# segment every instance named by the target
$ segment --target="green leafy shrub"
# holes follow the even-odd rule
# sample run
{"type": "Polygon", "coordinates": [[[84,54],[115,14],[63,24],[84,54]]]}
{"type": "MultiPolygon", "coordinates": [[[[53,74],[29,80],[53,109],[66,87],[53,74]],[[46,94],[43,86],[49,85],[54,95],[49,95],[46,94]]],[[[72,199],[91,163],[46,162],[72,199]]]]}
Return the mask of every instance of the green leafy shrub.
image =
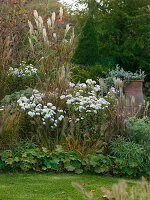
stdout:
{"type": "Polygon", "coordinates": [[[92,172],[94,172],[100,174],[105,174],[110,172],[112,166],[112,162],[111,161],[108,157],[101,154],[96,154],[98,155],[87,155],[86,162],[86,170],[92,172]]]}
{"type": "Polygon", "coordinates": [[[99,60],[99,55],[97,39],[95,27],[94,26],[93,17],[89,16],[86,21],[85,25],[84,25],[82,30],[81,31],[81,35],[79,36],[79,40],[73,56],[71,61],[73,62],[71,63],[78,64],[88,66],[95,65],[99,60]]]}
{"type": "Polygon", "coordinates": [[[129,118],[127,122],[127,128],[128,132],[127,137],[128,138],[132,141],[141,145],[143,145],[143,146],[148,153],[150,157],[150,120],[149,118],[143,119],[138,119],[134,117],[135,118],[129,118]]]}
{"type": "MultiPolygon", "coordinates": [[[[147,169],[149,165],[149,161],[147,153],[143,146],[139,144],[137,144],[131,141],[127,141],[122,137],[118,137],[117,139],[113,140],[110,144],[110,155],[111,155],[113,159],[115,164],[114,163],[113,173],[116,174],[129,176],[134,177],[138,176],[143,173],[144,173],[145,169],[147,169]]],[[[150,173],[149,171],[148,173],[150,173]]]]}
{"type": "Polygon", "coordinates": [[[96,80],[100,78],[104,78],[106,77],[108,73],[110,68],[111,68],[111,65],[104,65],[106,66],[102,65],[97,65],[99,64],[92,66],[75,66],[72,71],[72,78],[75,83],[80,82],[78,81],[82,82],[86,82],[87,78],[88,79],[96,80]]]}
{"type": "Polygon", "coordinates": [[[75,153],[71,152],[65,152],[62,148],[61,146],[57,146],[56,150],[52,152],[51,152],[45,148],[39,149],[38,148],[34,149],[28,149],[21,151],[14,151],[14,152],[9,150],[0,153],[1,161],[0,165],[2,169],[7,168],[5,169],[17,170],[30,171],[28,170],[41,171],[55,171],[60,172],[65,171],[78,173],[78,174],[83,172],[83,169],[84,163],[75,153]]]}

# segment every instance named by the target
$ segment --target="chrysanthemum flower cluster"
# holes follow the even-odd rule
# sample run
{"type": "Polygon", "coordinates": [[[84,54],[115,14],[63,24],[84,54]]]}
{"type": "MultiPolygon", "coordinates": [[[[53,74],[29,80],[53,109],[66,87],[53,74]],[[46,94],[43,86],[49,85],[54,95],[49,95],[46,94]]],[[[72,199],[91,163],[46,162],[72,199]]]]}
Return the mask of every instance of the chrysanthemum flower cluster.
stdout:
{"type": "Polygon", "coordinates": [[[15,68],[11,67],[9,69],[9,74],[12,75],[19,77],[29,77],[33,75],[36,75],[38,71],[39,70],[34,67],[33,66],[32,64],[28,65],[24,62],[21,63],[19,68],[15,68]]]}
{"type": "Polygon", "coordinates": [[[89,79],[85,82],[87,83],[83,83],[75,85],[74,83],[70,83],[70,88],[72,88],[72,94],[67,94],[63,95],[60,97],[62,100],[65,99],[67,104],[69,108],[73,108],[74,111],[79,112],[80,119],[84,119],[89,113],[94,114],[98,114],[100,110],[101,111],[105,109],[104,108],[108,107],[109,103],[109,102],[106,101],[105,98],[101,97],[100,92],[101,88],[100,85],[96,84],[96,81],[94,81],[90,79],[89,79]]]}
{"type": "MultiPolygon", "coordinates": [[[[26,111],[31,118],[33,117],[40,116],[42,121],[43,125],[50,124],[51,124],[51,128],[57,127],[59,122],[62,121],[65,116],[66,115],[70,117],[69,111],[73,110],[74,112],[78,113],[76,121],[78,121],[86,119],[86,117],[90,115],[90,116],[94,115],[98,117],[106,107],[108,107],[109,103],[100,95],[100,89],[101,91],[100,85],[96,84],[96,82],[90,79],[89,79],[84,83],[78,84],[70,83],[70,86],[66,93],[60,96],[61,101],[64,101],[66,104],[66,109],[64,110],[59,110],[56,106],[49,102],[45,105],[44,106],[41,99],[45,96],[37,90],[33,90],[33,94],[30,98],[22,97],[17,101],[21,109],[26,111]]],[[[71,118],[68,119],[71,121],[71,118]]]]}
{"type": "Polygon", "coordinates": [[[64,110],[56,110],[56,108],[52,103],[48,103],[45,105],[43,105],[42,100],[42,99],[44,96],[44,94],[39,92],[38,90],[33,90],[33,93],[31,97],[30,98],[22,97],[17,101],[19,105],[19,107],[23,110],[27,112],[28,116],[32,117],[31,118],[39,116],[42,121],[42,124],[45,125],[47,123],[51,125],[51,128],[57,127],[58,122],[63,120],[62,119],[64,118],[63,111],[64,110]]]}

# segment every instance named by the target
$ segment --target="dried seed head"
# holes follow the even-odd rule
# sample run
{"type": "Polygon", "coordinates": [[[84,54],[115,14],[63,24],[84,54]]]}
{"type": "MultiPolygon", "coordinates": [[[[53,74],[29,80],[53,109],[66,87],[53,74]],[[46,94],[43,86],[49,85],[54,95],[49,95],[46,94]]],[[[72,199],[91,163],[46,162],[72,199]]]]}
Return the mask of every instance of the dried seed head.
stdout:
{"type": "Polygon", "coordinates": [[[55,23],[56,17],[56,13],[54,11],[52,14],[52,26],[53,28],[55,23]]]}
{"type": "Polygon", "coordinates": [[[43,26],[43,20],[41,16],[40,17],[39,15],[38,20],[42,29],[43,26]]]}
{"type": "Polygon", "coordinates": [[[135,104],[135,97],[133,95],[131,98],[131,107],[134,108],[135,104]]]}
{"type": "Polygon", "coordinates": [[[72,183],[72,186],[79,191],[83,193],[83,188],[77,183],[72,183]]]}
{"type": "Polygon", "coordinates": [[[53,33],[53,36],[56,40],[57,38],[56,33],[53,33]]]}
{"type": "Polygon", "coordinates": [[[31,38],[27,38],[29,39],[29,43],[32,50],[33,52],[34,50],[33,44],[31,38]]]}
{"type": "Polygon", "coordinates": [[[74,32],[74,27],[72,30],[72,35],[70,39],[70,44],[72,44],[74,40],[75,35],[74,32]]]}
{"type": "Polygon", "coordinates": [[[31,22],[31,21],[28,20],[28,23],[30,30],[29,30],[31,38],[34,34],[34,31],[33,26],[31,22]]]}
{"type": "Polygon", "coordinates": [[[33,13],[36,20],[38,20],[38,16],[39,18],[37,10],[34,10],[33,13]]]}
{"type": "Polygon", "coordinates": [[[49,18],[48,17],[47,22],[48,27],[49,29],[52,25],[51,19],[49,18]]]}
{"type": "Polygon", "coordinates": [[[67,34],[70,29],[70,27],[68,23],[66,26],[65,33],[65,37],[67,34]]]}
{"type": "Polygon", "coordinates": [[[69,42],[65,39],[64,39],[61,41],[65,44],[67,44],[69,42]]]}
{"type": "Polygon", "coordinates": [[[43,28],[43,37],[46,38],[47,38],[47,35],[46,30],[47,29],[43,28]]]}
{"type": "Polygon", "coordinates": [[[62,21],[63,13],[63,9],[64,8],[60,7],[59,13],[60,17],[61,22],[62,21]]]}
{"type": "Polygon", "coordinates": [[[120,88],[123,88],[123,81],[119,78],[116,79],[116,78],[113,79],[115,87],[115,88],[120,90],[120,88]]]}

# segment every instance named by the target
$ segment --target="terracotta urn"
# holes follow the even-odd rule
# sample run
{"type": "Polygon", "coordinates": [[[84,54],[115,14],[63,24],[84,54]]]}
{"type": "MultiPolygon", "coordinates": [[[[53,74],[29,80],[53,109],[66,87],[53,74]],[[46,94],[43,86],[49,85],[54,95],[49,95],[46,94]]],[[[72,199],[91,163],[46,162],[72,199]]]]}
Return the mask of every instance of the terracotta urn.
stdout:
{"type": "Polygon", "coordinates": [[[133,96],[135,101],[134,106],[138,109],[140,105],[143,106],[144,104],[144,99],[142,87],[143,85],[143,81],[141,80],[131,80],[124,88],[125,97],[126,99],[126,107],[129,107],[130,108],[132,104],[132,103],[133,96]]]}

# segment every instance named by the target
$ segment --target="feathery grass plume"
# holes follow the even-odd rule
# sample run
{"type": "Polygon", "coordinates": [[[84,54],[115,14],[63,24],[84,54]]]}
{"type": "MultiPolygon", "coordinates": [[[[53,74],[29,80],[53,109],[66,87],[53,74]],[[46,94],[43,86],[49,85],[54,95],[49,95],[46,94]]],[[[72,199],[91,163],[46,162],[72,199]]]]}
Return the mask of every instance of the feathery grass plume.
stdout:
{"type": "Polygon", "coordinates": [[[54,26],[56,18],[56,13],[54,11],[52,14],[52,26],[54,29],[54,26]]]}
{"type": "Polygon", "coordinates": [[[53,36],[56,41],[57,39],[57,37],[56,33],[53,33],[53,36]]]}
{"type": "Polygon", "coordinates": [[[60,19],[62,22],[63,14],[63,8],[61,6],[59,12],[60,19]]]}
{"type": "Polygon", "coordinates": [[[93,198],[93,196],[92,192],[88,193],[84,190],[80,184],[76,183],[73,182],[72,185],[75,189],[82,193],[85,199],[92,200],[93,198]]]}
{"type": "Polygon", "coordinates": [[[30,47],[32,50],[33,52],[34,50],[34,49],[32,41],[30,37],[28,37],[29,42],[30,46],[30,47]]]}
{"type": "Polygon", "coordinates": [[[104,80],[102,78],[98,80],[100,85],[101,91],[100,89],[101,95],[103,98],[104,92],[107,92],[107,90],[104,80]]]}
{"type": "Polygon", "coordinates": [[[147,102],[144,110],[144,116],[147,117],[148,117],[148,113],[150,105],[150,102],[147,102]]]}
{"type": "Polygon", "coordinates": [[[43,38],[45,43],[49,44],[49,43],[47,35],[46,28],[44,26],[43,31],[43,38]]]}
{"type": "Polygon", "coordinates": [[[47,21],[48,28],[51,28],[52,24],[52,22],[50,18],[48,18],[47,21]]]}
{"type": "Polygon", "coordinates": [[[38,16],[39,18],[37,10],[34,10],[33,13],[36,20],[38,20],[38,16]]]}
{"type": "Polygon", "coordinates": [[[72,34],[70,40],[70,44],[72,44],[74,40],[75,35],[74,32],[74,27],[72,30],[72,34]]]}
{"type": "Polygon", "coordinates": [[[12,49],[10,43],[11,45],[11,39],[9,35],[8,37],[6,37],[3,41],[3,39],[1,36],[0,39],[1,48],[0,55],[0,61],[3,67],[4,66],[7,64],[11,57],[12,53],[12,49]]]}
{"type": "Polygon", "coordinates": [[[68,24],[67,23],[65,31],[65,35],[64,38],[65,38],[67,34],[70,29],[70,25],[68,24]]]}
{"type": "Polygon", "coordinates": [[[38,27],[41,32],[42,32],[43,26],[43,20],[41,16],[39,16],[38,19],[38,27]]]}
{"type": "Polygon", "coordinates": [[[13,110],[12,111],[11,106],[5,106],[4,110],[2,112],[0,124],[0,148],[5,148],[9,146],[9,147],[14,144],[17,140],[19,136],[20,120],[21,115],[20,114],[17,110],[18,109],[13,110]]]}
{"type": "Polygon", "coordinates": [[[33,37],[34,33],[33,25],[32,25],[31,21],[28,20],[28,23],[30,30],[29,29],[30,37],[33,37]]]}

